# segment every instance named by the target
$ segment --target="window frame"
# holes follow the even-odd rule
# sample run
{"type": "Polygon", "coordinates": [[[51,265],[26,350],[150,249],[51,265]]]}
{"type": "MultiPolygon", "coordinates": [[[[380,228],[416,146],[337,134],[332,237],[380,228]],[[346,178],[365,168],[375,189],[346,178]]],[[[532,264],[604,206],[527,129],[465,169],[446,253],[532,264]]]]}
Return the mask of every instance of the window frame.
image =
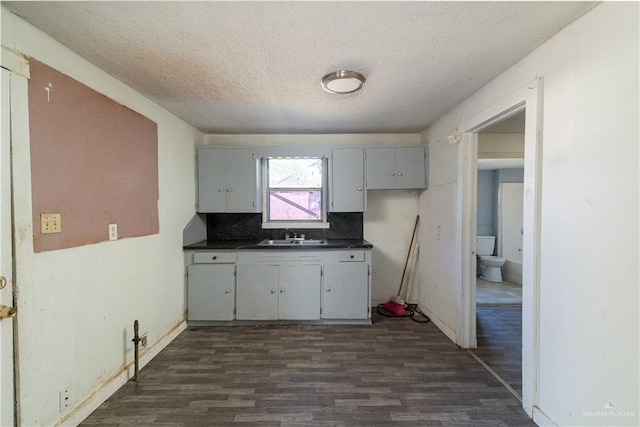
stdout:
{"type": "Polygon", "coordinates": [[[262,229],[286,229],[290,228],[301,229],[316,229],[331,228],[328,219],[328,212],[329,208],[328,203],[328,158],[325,156],[305,156],[303,157],[291,157],[291,159],[299,158],[320,159],[322,162],[322,186],[318,188],[284,187],[274,187],[273,190],[310,191],[320,191],[322,200],[321,219],[315,220],[271,220],[269,217],[270,200],[269,171],[269,160],[286,158],[288,157],[267,157],[263,158],[262,168],[263,174],[262,184],[263,200],[263,208],[262,229]]]}

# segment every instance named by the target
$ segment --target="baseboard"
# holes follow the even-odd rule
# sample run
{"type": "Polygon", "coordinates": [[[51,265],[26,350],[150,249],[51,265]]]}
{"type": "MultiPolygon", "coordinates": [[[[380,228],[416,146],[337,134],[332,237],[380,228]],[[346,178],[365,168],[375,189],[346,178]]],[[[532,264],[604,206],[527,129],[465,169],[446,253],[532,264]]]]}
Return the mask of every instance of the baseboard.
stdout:
{"type": "MultiPolygon", "coordinates": [[[[56,423],[56,426],[77,426],[102,404],[133,376],[134,372],[134,362],[131,361],[83,401],[74,408],[66,416],[56,423]]],[[[143,367],[148,363],[183,331],[187,328],[187,321],[182,321],[155,343],[148,348],[140,357],[139,364],[139,368],[143,367]]]]}
{"type": "Polygon", "coordinates": [[[439,319],[427,308],[420,307],[429,318],[434,325],[449,338],[452,342],[457,343],[457,338],[455,332],[451,329],[439,319]]]}
{"type": "Polygon", "coordinates": [[[558,424],[557,424],[537,407],[533,407],[533,420],[538,426],[545,427],[558,427],[558,424]]]}

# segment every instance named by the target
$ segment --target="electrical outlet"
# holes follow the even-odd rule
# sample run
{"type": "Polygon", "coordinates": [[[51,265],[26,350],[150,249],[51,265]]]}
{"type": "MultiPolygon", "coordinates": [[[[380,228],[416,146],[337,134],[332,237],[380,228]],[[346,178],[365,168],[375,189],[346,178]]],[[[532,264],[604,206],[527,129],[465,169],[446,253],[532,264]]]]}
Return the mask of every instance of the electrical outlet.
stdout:
{"type": "Polygon", "coordinates": [[[61,412],[69,408],[71,403],[70,394],[70,387],[68,386],[63,389],[63,390],[59,392],[59,398],[60,412],[61,412]]]}
{"type": "Polygon", "coordinates": [[[61,233],[61,213],[41,213],[41,234],[61,233]]]}
{"type": "Polygon", "coordinates": [[[118,239],[118,237],[117,224],[113,223],[115,224],[109,224],[109,239],[110,241],[114,241],[118,239]]]}
{"type": "Polygon", "coordinates": [[[148,343],[147,338],[147,334],[145,334],[140,337],[140,344],[141,348],[145,348],[146,347],[148,343]]]}

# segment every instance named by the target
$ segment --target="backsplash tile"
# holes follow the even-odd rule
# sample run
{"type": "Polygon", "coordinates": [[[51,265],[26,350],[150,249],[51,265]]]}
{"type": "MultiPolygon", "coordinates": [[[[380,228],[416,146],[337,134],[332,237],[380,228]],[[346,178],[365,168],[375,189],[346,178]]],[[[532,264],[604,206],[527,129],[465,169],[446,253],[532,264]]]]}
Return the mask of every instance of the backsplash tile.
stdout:
{"type": "MultiPolygon", "coordinates": [[[[241,240],[264,239],[278,239],[283,238],[285,233],[284,229],[262,229],[262,213],[216,213],[206,215],[207,221],[207,240],[241,240]]],[[[328,220],[332,226],[328,229],[315,229],[291,228],[290,230],[299,234],[305,234],[307,239],[363,239],[363,213],[328,213],[328,220]]]]}

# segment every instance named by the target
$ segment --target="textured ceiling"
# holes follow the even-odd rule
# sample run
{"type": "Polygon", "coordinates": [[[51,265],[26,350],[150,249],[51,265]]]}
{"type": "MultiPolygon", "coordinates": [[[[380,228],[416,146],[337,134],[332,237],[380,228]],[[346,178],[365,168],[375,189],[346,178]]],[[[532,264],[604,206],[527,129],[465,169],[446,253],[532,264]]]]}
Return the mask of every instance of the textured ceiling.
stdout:
{"type": "Polygon", "coordinates": [[[205,133],[410,133],[419,132],[537,47],[595,4],[588,2],[2,2],[3,6],[21,16],[82,56],[205,133]],[[324,74],[340,69],[351,69],[365,74],[367,81],[362,91],[348,95],[332,95],[321,91],[319,80],[324,74]]]}

